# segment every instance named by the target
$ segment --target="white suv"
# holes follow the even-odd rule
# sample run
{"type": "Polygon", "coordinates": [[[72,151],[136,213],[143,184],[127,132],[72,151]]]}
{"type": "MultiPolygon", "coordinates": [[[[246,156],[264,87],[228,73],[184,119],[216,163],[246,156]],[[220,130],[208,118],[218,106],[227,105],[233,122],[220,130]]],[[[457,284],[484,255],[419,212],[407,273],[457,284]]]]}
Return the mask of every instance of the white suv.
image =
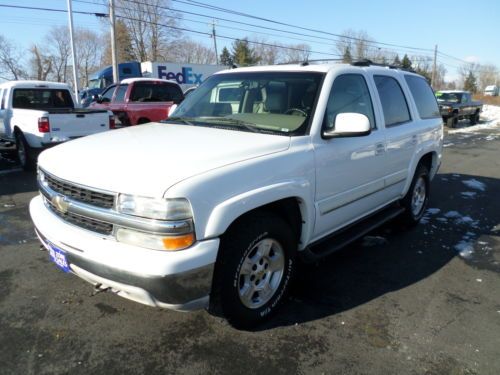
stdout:
{"type": "Polygon", "coordinates": [[[298,257],[317,259],[336,250],[398,214],[409,224],[416,224],[423,215],[429,195],[429,185],[440,164],[443,138],[442,121],[433,92],[424,78],[413,73],[363,62],[358,64],[307,64],[242,68],[216,73],[185,99],[167,121],[88,137],[44,151],[39,158],[40,195],[32,200],[29,209],[39,237],[56,263],[65,271],[74,273],[102,290],[107,290],[148,305],[183,310],[207,307],[216,313],[222,313],[235,326],[248,326],[258,323],[274,312],[287,293],[298,257]]]}

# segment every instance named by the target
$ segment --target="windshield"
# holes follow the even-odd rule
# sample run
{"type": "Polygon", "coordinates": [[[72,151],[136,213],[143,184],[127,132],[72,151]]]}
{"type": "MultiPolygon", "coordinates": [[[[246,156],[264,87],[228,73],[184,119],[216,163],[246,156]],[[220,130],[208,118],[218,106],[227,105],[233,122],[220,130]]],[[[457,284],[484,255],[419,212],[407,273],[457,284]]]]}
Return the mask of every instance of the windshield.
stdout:
{"type": "Polygon", "coordinates": [[[461,100],[462,93],[449,93],[437,92],[436,95],[437,100],[440,101],[452,102],[459,103],[461,100]]]}
{"type": "Polygon", "coordinates": [[[88,88],[91,89],[97,89],[101,88],[100,85],[100,79],[92,79],[89,81],[88,88]]]}
{"type": "Polygon", "coordinates": [[[235,130],[248,131],[286,135],[305,135],[312,116],[314,107],[324,74],[312,72],[250,72],[240,73],[217,74],[209,78],[199,87],[188,96],[166,121],[190,125],[214,127],[235,130]]]}

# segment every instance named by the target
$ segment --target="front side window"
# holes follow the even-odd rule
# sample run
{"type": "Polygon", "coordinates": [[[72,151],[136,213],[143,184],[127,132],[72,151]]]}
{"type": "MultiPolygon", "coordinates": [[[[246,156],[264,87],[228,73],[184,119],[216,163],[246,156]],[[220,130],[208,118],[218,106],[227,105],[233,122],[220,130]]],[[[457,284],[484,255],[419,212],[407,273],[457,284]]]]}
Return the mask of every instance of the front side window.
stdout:
{"type": "Polygon", "coordinates": [[[194,126],[201,126],[232,130],[292,136],[303,135],[307,132],[324,76],[322,72],[246,72],[239,73],[216,74],[209,78],[186,98],[167,121],[194,126]]]}
{"type": "Polygon", "coordinates": [[[420,118],[422,119],[439,118],[440,114],[435,95],[434,94],[431,88],[425,79],[417,76],[409,75],[405,75],[405,79],[408,85],[414,99],[420,118]]]}
{"type": "Polygon", "coordinates": [[[116,86],[112,85],[114,86],[108,87],[107,91],[106,89],[101,96],[102,98],[102,102],[110,102],[112,99],[116,86]]]}
{"type": "Polygon", "coordinates": [[[410,121],[411,119],[406,99],[400,85],[395,78],[387,76],[374,76],[375,83],[378,91],[381,102],[385,120],[385,124],[387,127],[394,126],[410,121]]]}
{"type": "Polygon", "coordinates": [[[116,91],[115,100],[115,102],[124,102],[125,95],[127,90],[128,86],[127,84],[121,85],[119,85],[116,91]]]}
{"type": "Polygon", "coordinates": [[[67,108],[73,108],[74,104],[69,91],[64,89],[52,89],[39,88],[35,89],[15,89],[13,93],[13,108],[38,109],[67,108]]]}
{"type": "Polygon", "coordinates": [[[332,86],[327,105],[326,113],[324,119],[324,129],[329,130],[335,128],[335,121],[338,114],[343,113],[357,113],[362,114],[368,117],[372,129],[375,129],[375,124],[373,108],[370,94],[364,77],[359,74],[345,74],[336,78],[332,86]]]}

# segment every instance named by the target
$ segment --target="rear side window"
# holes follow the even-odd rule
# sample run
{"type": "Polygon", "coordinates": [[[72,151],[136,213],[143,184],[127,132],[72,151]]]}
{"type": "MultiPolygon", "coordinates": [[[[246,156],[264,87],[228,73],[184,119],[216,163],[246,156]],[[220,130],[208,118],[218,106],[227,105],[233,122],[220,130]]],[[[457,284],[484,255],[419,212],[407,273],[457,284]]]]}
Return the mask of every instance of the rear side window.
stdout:
{"type": "Polygon", "coordinates": [[[102,95],[102,98],[105,99],[104,102],[110,102],[112,98],[116,87],[115,86],[111,86],[113,87],[109,87],[102,95]]]}
{"type": "Polygon", "coordinates": [[[63,108],[73,108],[73,101],[68,90],[60,89],[14,89],[13,96],[13,108],[38,109],[63,108]]]}
{"type": "Polygon", "coordinates": [[[345,74],[336,78],[332,86],[326,109],[324,128],[332,130],[335,126],[335,120],[337,115],[341,113],[357,113],[362,114],[368,117],[372,129],[375,128],[374,112],[370,95],[366,82],[363,76],[358,74],[345,74]]]}
{"type": "Polygon", "coordinates": [[[115,102],[124,102],[125,94],[127,90],[128,86],[129,85],[119,85],[116,91],[115,100],[115,102]]]}
{"type": "Polygon", "coordinates": [[[410,121],[411,119],[406,99],[400,86],[396,79],[388,76],[374,76],[374,78],[381,102],[385,120],[385,124],[387,127],[394,126],[410,121]]]}
{"type": "Polygon", "coordinates": [[[134,85],[133,90],[131,96],[131,101],[136,102],[173,102],[178,103],[182,101],[183,95],[181,90],[176,86],[169,84],[158,84],[142,83],[138,83],[134,85]]]}
{"type": "Polygon", "coordinates": [[[409,87],[416,104],[419,115],[421,119],[425,119],[436,118],[440,117],[440,113],[435,96],[431,88],[425,79],[420,77],[409,75],[405,75],[405,79],[409,87]]]}
{"type": "Polygon", "coordinates": [[[0,105],[0,109],[5,109],[5,103],[7,91],[7,89],[2,89],[0,92],[0,101],[1,101],[0,105]]]}

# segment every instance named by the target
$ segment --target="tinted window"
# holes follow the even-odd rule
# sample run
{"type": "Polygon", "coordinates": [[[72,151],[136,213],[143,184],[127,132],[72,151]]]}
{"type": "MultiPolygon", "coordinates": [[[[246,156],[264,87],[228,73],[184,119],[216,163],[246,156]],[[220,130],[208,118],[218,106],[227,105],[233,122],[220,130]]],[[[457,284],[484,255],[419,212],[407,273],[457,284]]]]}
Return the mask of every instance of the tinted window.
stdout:
{"type": "Polygon", "coordinates": [[[221,88],[219,91],[219,102],[223,102],[240,101],[243,89],[239,88],[221,88]]]}
{"type": "Polygon", "coordinates": [[[70,94],[68,90],[60,89],[41,89],[15,89],[13,93],[13,107],[16,108],[38,109],[59,108],[73,108],[73,102],[70,94]]]}
{"type": "Polygon", "coordinates": [[[440,114],[436,99],[431,88],[427,82],[423,78],[409,75],[405,75],[405,79],[409,87],[415,101],[420,118],[424,119],[440,117],[440,114]]]}
{"type": "Polygon", "coordinates": [[[357,74],[346,74],[336,78],[333,84],[328,101],[324,126],[329,129],[334,128],[336,116],[341,113],[358,113],[367,116],[370,121],[371,127],[375,129],[375,125],[372,102],[364,76],[357,74]]]}
{"type": "Polygon", "coordinates": [[[172,101],[178,103],[182,101],[183,95],[181,90],[176,86],[169,84],[140,83],[139,83],[136,83],[133,88],[133,91],[131,95],[131,101],[138,102],[167,102],[172,101]]]}
{"type": "Polygon", "coordinates": [[[117,87],[115,98],[115,102],[124,102],[125,93],[126,93],[128,86],[129,85],[121,85],[117,87]]]}
{"type": "Polygon", "coordinates": [[[375,83],[379,94],[383,110],[386,126],[392,126],[404,123],[410,121],[411,118],[406,100],[402,90],[396,79],[386,76],[374,76],[375,83]]]}
{"type": "Polygon", "coordinates": [[[108,102],[111,101],[116,86],[112,86],[103,92],[102,97],[104,102],[108,102]]]}

